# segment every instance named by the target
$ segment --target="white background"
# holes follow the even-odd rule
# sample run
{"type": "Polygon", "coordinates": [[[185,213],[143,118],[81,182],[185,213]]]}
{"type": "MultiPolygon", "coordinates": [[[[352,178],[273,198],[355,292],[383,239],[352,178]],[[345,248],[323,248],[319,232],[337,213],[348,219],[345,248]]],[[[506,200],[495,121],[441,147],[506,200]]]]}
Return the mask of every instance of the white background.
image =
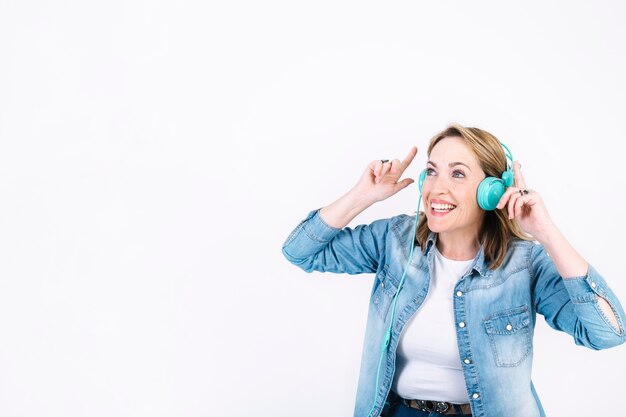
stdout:
{"type": "MultiPolygon", "coordinates": [[[[413,144],[424,150],[431,136],[453,122],[485,128],[507,144],[520,161],[529,187],[540,191],[557,225],[626,303],[623,244],[626,206],[624,155],[626,100],[625,7],[621,2],[331,1],[31,1],[0,0],[0,416],[352,416],[372,275],[306,274],[283,259],[281,245],[291,230],[310,210],[329,204],[351,188],[371,159],[404,157],[413,144]]],[[[597,353],[575,345],[568,335],[552,331],[540,317],[537,324],[534,381],[549,416],[617,415],[622,411],[625,346],[597,353]]],[[[416,184],[358,216],[353,225],[416,210],[416,184]]],[[[414,179],[426,160],[422,151],[406,174],[414,179]]]]}

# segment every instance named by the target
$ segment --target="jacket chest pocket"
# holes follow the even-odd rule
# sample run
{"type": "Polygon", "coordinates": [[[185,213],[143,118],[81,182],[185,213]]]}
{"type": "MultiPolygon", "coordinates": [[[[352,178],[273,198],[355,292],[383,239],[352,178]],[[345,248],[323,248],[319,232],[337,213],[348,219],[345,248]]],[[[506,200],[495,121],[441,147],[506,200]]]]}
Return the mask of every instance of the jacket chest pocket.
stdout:
{"type": "Polygon", "coordinates": [[[488,335],[493,355],[494,355],[496,365],[500,367],[511,367],[518,366],[529,354],[532,350],[532,343],[530,323],[530,314],[526,306],[520,307],[496,313],[488,317],[484,322],[485,328],[488,335]]]}
{"type": "Polygon", "coordinates": [[[372,296],[372,302],[380,318],[384,321],[388,313],[393,302],[394,295],[396,294],[399,283],[388,271],[386,267],[384,269],[377,273],[374,284],[376,287],[372,296]]]}

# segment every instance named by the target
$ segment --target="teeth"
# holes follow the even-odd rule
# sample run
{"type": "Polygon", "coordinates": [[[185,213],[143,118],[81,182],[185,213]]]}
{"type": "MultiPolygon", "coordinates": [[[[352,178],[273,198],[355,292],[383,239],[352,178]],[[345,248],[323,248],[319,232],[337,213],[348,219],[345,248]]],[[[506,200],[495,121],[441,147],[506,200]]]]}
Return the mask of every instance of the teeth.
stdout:
{"type": "Polygon", "coordinates": [[[431,207],[436,210],[451,210],[455,208],[456,206],[448,204],[432,203],[431,202],[431,207]]]}

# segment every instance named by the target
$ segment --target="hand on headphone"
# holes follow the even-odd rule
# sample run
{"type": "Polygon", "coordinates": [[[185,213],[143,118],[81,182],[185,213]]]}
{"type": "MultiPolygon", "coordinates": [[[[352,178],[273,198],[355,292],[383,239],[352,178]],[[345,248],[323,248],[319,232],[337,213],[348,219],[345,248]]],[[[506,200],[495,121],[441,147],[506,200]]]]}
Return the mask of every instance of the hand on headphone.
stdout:
{"type": "Polygon", "coordinates": [[[389,161],[376,160],[369,163],[359,182],[354,186],[353,191],[358,192],[360,196],[372,202],[382,201],[398,192],[414,182],[413,178],[406,178],[400,181],[400,178],[416,156],[417,152],[417,148],[413,146],[403,161],[396,159],[389,161]]]}
{"type": "Polygon", "coordinates": [[[536,239],[541,242],[544,237],[555,227],[548,213],[540,194],[535,191],[527,190],[525,181],[520,170],[521,165],[516,161],[514,164],[514,184],[506,189],[497,206],[497,209],[501,209],[507,206],[508,214],[509,219],[515,219],[524,232],[530,234],[536,239]]]}

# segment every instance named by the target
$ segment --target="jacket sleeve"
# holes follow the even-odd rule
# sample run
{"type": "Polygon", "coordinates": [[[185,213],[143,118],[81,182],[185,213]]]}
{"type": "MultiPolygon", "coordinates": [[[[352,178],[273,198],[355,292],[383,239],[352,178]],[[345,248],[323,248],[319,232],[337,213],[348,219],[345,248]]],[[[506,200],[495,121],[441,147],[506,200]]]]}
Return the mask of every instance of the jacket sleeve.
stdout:
{"type": "Polygon", "coordinates": [[[340,229],[329,226],[322,219],[319,214],[319,209],[311,211],[297,226],[290,234],[282,246],[282,251],[287,260],[307,272],[314,271],[355,274],[376,272],[384,249],[384,245],[388,231],[389,219],[377,220],[369,225],[359,225],[353,229],[348,227],[340,229]]]}
{"type": "Polygon", "coordinates": [[[543,246],[538,244],[533,246],[530,257],[530,267],[535,279],[534,296],[536,311],[544,316],[548,324],[556,330],[565,331],[573,337],[577,345],[583,345],[595,350],[609,348],[624,343],[626,339],[624,328],[624,311],[619,301],[602,276],[590,265],[586,276],[563,279],[543,246]],[[604,298],[611,307],[620,327],[614,327],[602,310],[598,302],[598,297],[604,298]]]}

